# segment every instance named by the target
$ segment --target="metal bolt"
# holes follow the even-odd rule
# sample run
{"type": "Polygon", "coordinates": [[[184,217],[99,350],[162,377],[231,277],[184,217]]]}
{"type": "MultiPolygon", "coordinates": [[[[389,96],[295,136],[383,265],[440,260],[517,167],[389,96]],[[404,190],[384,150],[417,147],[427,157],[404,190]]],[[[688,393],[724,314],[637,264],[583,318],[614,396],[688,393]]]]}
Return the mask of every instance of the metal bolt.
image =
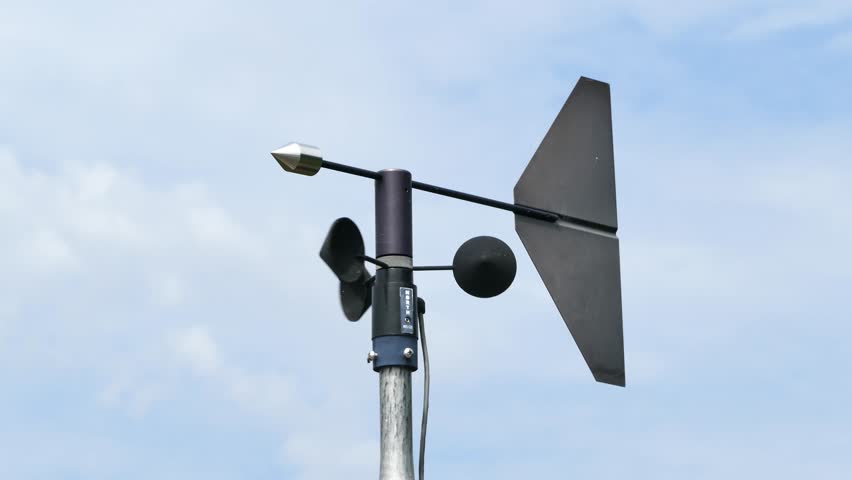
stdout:
{"type": "Polygon", "coordinates": [[[413,357],[414,353],[413,349],[411,348],[405,348],[403,352],[404,357],[407,359],[409,359],[413,357]]]}
{"type": "Polygon", "coordinates": [[[367,362],[370,363],[374,361],[379,356],[377,352],[373,351],[370,351],[367,356],[367,362]]]}

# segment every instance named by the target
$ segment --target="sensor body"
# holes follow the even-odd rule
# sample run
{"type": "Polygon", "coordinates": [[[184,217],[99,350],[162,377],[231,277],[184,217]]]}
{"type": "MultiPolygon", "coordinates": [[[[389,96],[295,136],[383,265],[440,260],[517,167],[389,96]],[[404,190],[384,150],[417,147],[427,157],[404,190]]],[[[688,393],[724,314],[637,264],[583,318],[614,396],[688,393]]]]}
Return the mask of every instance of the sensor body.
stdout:
{"type": "Polygon", "coordinates": [[[405,367],[413,372],[418,369],[417,314],[417,290],[413,280],[412,253],[412,208],[411,175],[407,170],[390,169],[380,171],[375,182],[376,248],[377,260],[384,262],[388,266],[377,269],[372,292],[372,330],[373,350],[379,355],[372,363],[375,372],[391,366],[405,367]]]}

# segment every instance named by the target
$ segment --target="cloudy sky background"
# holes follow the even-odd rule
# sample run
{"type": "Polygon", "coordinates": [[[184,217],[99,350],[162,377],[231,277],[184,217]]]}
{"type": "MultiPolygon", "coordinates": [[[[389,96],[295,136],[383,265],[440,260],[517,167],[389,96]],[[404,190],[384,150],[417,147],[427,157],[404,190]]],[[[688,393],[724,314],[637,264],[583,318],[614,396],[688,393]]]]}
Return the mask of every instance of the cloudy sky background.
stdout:
{"type": "Polygon", "coordinates": [[[289,479],[376,478],[378,470],[378,378],[364,361],[369,345],[369,322],[347,323],[336,305],[336,280],[316,255],[329,224],[340,215],[354,218],[368,240],[374,235],[371,183],[329,171],[310,178],[284,174],[267,152],[294,139],[320,146],[328,159],[371,169],[406,167],[420,180],[510,201],[514,183],[580,74],[612,83],[623,284],[628,389],[595,384],[524,251],[507,213],[416,192],[415,258],[418,263],[446,263],[464,240],[483,233],[506,239],[519,257],[519,273],[510,291],[490,301],[466,296],[446,273],[421,274],[416,282],[427,301],[433,380],[427,471],[432,479],[598,478],[602,479],[847,478],[852,467],[849,288],[852,283],[852,161],[852,2],[740,0],[674,4],[666,1],[438,2],[414,6],[375,2],[4,2],[0,8],[0,477],[11,479],[289,479]]]}

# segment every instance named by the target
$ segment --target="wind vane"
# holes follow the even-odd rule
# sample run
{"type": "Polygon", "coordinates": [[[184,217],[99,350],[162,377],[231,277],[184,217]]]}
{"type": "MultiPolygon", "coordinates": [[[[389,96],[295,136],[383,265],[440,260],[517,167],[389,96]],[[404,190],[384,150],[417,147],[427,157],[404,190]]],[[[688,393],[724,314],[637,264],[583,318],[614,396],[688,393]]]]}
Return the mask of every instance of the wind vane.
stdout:
{"type": "Polygon", "coordinates": [[[513,203],[502,202],[412,180],[411,172],[392,168],[376,172],[324,160],[318,148],[293,142],[271,153],[285,171],[312,176],[323,168],[372,179],[375,185],[376,244],[374,257],[367,256],[359,228],[348,218],[339,218],[332,225],[319,254],[340,281],[340,299],[346,319],[357,321],[372,306],[372,348],[367,359],[380,375],[381,421],[380,480],[413,480],[411,417],[411,372],[418,369],[418,336],[422,343],[425,369],[424,407],[420,447],[420,479],[423,480],[426,421],[428,410],[429,366],[423,319],[426,306],[413,281],[413,271],[451,270],[461,289],[474,296],[486,298],[498,295],[510,287],[516,272],[516,257],[505,243],[493,237],[477,237],[463,243],[448,266],[415,266],[412,259],[412,188],[513,212],[517,232],[597,382],[625,386],[620,277],[611,110],[609,84],[581,77],[515,186],[513,203]],[[365,261],[377,266],[374,277],[365,267],[365,261]]]}

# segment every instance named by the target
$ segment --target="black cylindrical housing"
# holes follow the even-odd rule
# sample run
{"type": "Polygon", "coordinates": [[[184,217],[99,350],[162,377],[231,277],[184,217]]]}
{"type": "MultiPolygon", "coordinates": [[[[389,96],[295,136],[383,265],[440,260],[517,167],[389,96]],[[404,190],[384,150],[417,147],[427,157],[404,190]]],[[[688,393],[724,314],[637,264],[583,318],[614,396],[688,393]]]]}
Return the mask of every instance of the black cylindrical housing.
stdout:
{"type": "Polygon", "coordinates": [[[413,270],[406,268],[384,268],[376,270],[376,280],[373,287],[372,310],[373,317],[372,328],[372,337],[392,335],[417,335],[417,292],[416,287],[413,283],[413,270]]]}
{"type": "Polygon", "coordinates": [[[412,256],[412,210],[411,173],[405,170],[395,169],[381,170],[375,184],[376,240],[376,258],[388,255],[412,256]]]}

